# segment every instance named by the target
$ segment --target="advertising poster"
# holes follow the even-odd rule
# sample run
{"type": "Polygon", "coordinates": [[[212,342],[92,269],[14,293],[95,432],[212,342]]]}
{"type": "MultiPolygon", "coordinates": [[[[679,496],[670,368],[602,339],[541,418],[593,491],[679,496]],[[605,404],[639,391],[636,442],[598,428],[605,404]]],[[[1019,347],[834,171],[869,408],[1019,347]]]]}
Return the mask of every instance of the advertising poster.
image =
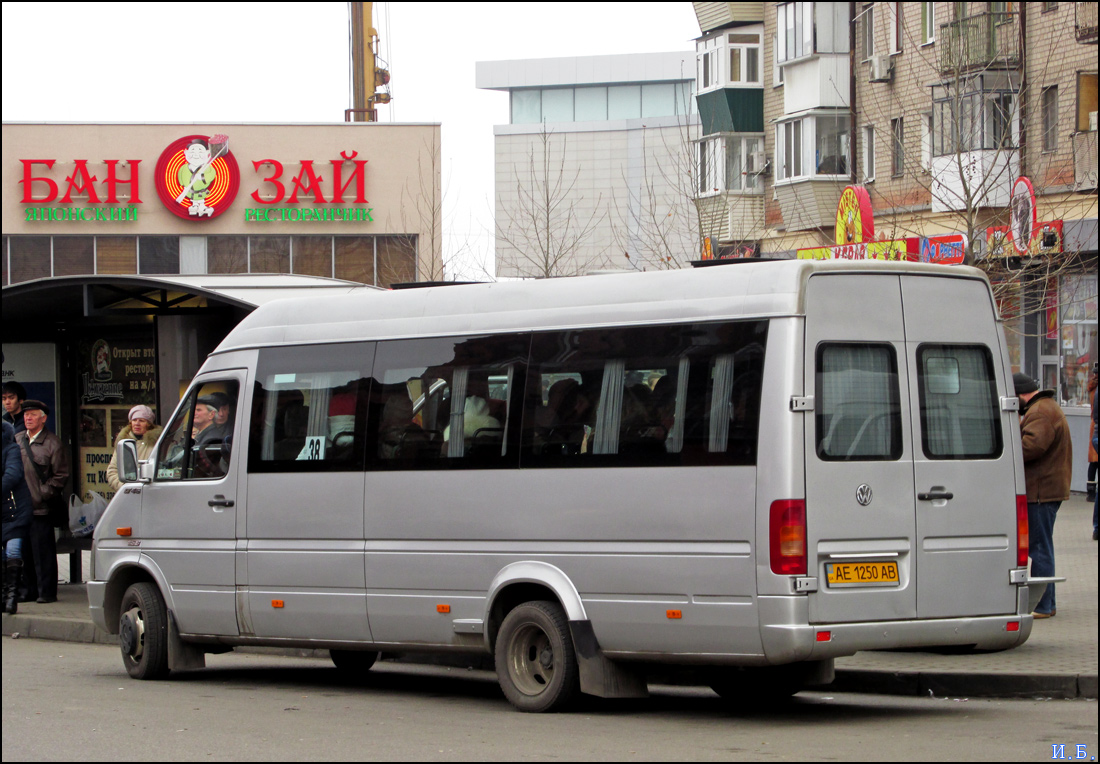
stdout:
{"type": "Polygon", "coordinates": [[[28,399],[42,401],[51,411],[45,427],[63,437],[64,433],[59,432],[56,399],[57,381],[56,346],[51,343],[3,343],[3,382],[16,381],[24,386],[28,399]]]}
{"type": "Polygon", "coordinates": [[[96,491],[109,500],[114,495],[106,476],[117,434],[127,425],[128,411],[135,405],[144,404],[156,411],[155,348],[152,337],[114,337],[105,335],[85,338],[77,342],[80,399],[79,404],[79,464],[74,466],[74,483],[83,499],[87,502],[89,492],[96,491]]]}

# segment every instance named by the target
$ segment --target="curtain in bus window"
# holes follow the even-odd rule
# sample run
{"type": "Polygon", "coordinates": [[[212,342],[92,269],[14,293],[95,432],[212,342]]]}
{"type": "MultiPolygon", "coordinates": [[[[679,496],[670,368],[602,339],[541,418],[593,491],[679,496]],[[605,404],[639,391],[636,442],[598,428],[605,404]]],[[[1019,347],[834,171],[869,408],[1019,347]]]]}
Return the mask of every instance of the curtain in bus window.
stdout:
{"type": "Polygon", "coordinates": [[[817,353],[816,392],[816,444],[818,456],[824,460],[892,460],[900,458],[902,447],[896,350],[890,345],[866,344],[837,344],[827,343],[819,346],[817,353]]]}
{"type": "Polygon", "coordinates": [[[980,346],[921,345],[917,352],[923,454],[932,459],[957,459],[994,458],[1000,455],[1002,448],[999,404],[991,354],[988,348],[980,346]]]}
{"type": "Polygon", "coordinates": [[[367,397],[369,390],[369,371],[373,363],[374,343],[356,343],[263,349],[259,355],[251,424],[250,469],[255,472],[287,472],[349,470],[362,469],[365,450],[367,397]]]}
{"type": "Polygon", "coordinates": [[[527,335],[460,337],[386,341],[380,343],[374,374],[376,382],[371,397],[371,455],[374,466],[383,469],[431,469],[449,467],[495,467],[514,466],[514,447],[510,452],[507,434],[513,418],[512,398],[518,376],[523,371],[530,341],[527,335]]]}
{"type": "Polygon", "coordinates": [[[534,466],[644,466],[755,462],[766,322],[729,323],[673,325],[573,331],[537,334],[532,343],[532,359],[523,420],[523,464],[534,466]]]}

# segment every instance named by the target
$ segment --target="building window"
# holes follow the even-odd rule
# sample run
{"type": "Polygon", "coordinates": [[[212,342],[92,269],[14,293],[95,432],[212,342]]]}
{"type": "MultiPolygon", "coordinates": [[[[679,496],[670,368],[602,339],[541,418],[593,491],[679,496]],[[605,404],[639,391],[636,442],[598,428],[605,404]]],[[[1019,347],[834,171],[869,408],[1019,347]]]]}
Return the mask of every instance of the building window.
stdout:
{"type": "Polygon", "coordinates": [[[848,176],[848,167],[850,118],[848,114],[827,115],[814,117],[815,141],[815,169],[817,175],[829,175],[848,176]]]}
{"type": "Polygon", "coordinates": [[[868,182],[875,180],[875,140],[874,129],[872,125],[865,125],[863,129],[864,136],[863,147],[863,181],[868,182]]]}
{"type": "Polygon", "coordinates": [[[511,124],[536,124],[542,122],[541,109],[541,91],[536,89],[511,90],[511,124]]]}
{"type": "Polygon", "coordinates": [[[761,34],[757,32],[723,33],[697,42],[698,75],[697,80],[701,92],[709,89],[746,84],[761,84],[760,71],[760,56],[761,34]]]}
{"type": "Polygon", "coordinates": [[[641,87],[637,85],[619,85],[608,87],[608,120],[637,119],[641,117],[641,87]]]}
{"type": "Polygon", "coordinates": [[[904,139],[903,122],[902,118],[891,119],[892,149],[892,177],[898,177],[904,174],[904,139]]]}
{"type": "Polygon", "coordinates": [[[1019,130],[1019,116],[1013,90],[1014,84],[1004,73],[989,73],[975,76],[962,82],[933,86],[933,155],[937,156],[981,150],[1011,149],[1017,146],[1019,130]]]}
{"type": "Polygon", "coordinates": [[[927,173],[931,169],[932,147],[933,122],[931,113],[921,114],[921,169],[927,173]]]}
{"type": "Polygon", "coordinates": [[[1076,131],[1081,132],[1096,131],[1096,117],[1098,106],[1098,72],[1079,72],[1077,76],[1077,118],[1076,131]]]}
{"type": "Polygon", "coordinates": [[[542,122],[574,122],[574,92],[572,88],[556,88],[542,90],[542,122]]]}
{"type": "Polygon", "coordinates": [[[936,3],[932,2],[925,2],[921,4],[921,26],[922,44],[927,45],[935,42],[935,9],[936,3]]]}
{"type": "Polygon", "coordinates": [[[862,57],[865,61],[870,59],[874,54],[874,14],[875,6],[871,4],[863,6],[862,31],[862,57]]]}
{"type": "Polygon", "coordinates": [[[848,177],[849,168],[849,140],[850,125],[848,113],[817,114],[776,125],[776,180],[790,180],[805,177],[848,177]],[[805,152],[812,148],[812,156],[805,152]]]}
{"type": "Polygon", "coordinates": [[[802,162],[802,119],[779,124],[776,128],[777,165],[776,180],[782,180],[796,178],[803,175],[802,162]]]}
{"type": "Polygon", "coordinates": [[[1051,152],[1057,150],[1058,108],[1058,89],[1056,85],[1042,89],[1042,118],[1043,140],[1043,151],[1051,152]]]}
{"type": "Polygon", "coordinates": [[[140,236],[138,240],[138,274],[178,274],[180,270],[180,252],[178,236],[140,236]]]}
{"type": "Polygon", "coordinates": [[[763,161],[763,135],[750,136],[730,134],[701,140],[695,144],[696,159],[697,195],[703,196],[724,192],[759,192],[761,186],[759,175],[763,161]]]}
{"type": "Polygon", "coordinates": [[[890,54],[899,54],[902,50],[902,3],[898,2],[888,3],[889,41],[889,50],[890,54]]]}
{"type": "Polygon", "coordinates": [[[782,62],[799,58],[814,53],[814,2],[793,2],[777,4],[777,13],[778,61],[782,62]]]}

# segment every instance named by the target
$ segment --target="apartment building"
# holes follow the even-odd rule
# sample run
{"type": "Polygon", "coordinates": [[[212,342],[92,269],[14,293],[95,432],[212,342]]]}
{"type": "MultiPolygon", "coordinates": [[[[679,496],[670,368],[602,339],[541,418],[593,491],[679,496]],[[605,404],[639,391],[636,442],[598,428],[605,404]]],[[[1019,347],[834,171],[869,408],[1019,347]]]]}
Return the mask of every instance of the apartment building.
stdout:
{"type": "Polygon", "coordinates": [[[722,151],[725,166],[738,165],[741,178],[724,175],[720,193],[713,184],[696,198],[701,218],[727,221],[711,248],[716,255],[755,253],[770,257],[794,257],[799,249],[834,245],[838,198],[849,184],[866,189],[873,209],[876,241],[965,234],[965,261],[988,271],[1005,318],[1013,367],[1038,377],[1045,387],[1058,390],[1082,452],[1087,438],[1088,377],[1097,360],[1097,3],[1051,3],[789,2],[785,3],[693,3],[699,23],[697,88],[703,131],[696,153],[696,176],[715,177],[713,151],[722,151]],[[721,88],[744,89],[749,83],[732,81],[743,36],[762,30],[758,88],[763,100],[763,129],[749,137],[707,118],[706,60],[716,48],[721,88]],[[1010,230],[1012,188],[1023,175],[1035,191],[1036,222],[1030,242],[1015,241],[1010,230]],[[743,194],[751,186],[763,212],[746,217],[743,194]],[[762,150],[745,159],[745,140],[762,141],[762,150]]]}

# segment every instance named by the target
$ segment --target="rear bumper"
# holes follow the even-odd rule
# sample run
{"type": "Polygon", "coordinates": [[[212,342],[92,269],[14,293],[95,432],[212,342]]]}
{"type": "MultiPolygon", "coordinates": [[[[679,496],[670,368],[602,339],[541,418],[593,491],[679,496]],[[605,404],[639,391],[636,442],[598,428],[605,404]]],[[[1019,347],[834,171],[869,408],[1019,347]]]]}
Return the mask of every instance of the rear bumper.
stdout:
{"type": "Polygon", "coordinates": [[[776,615],[793,616],[800,608],[797,598],[761,597],[761,634],[766,658],[769,663],[774,664],[848,656],[862,650],[974,645],[977,649],[988,650],[1008,649],[1024,643],[1030,635],[1033,623],[1032,616],[1015,614],[962,618],[906,620],[807,625],[807,619],[790,619],[776,615]]]}

